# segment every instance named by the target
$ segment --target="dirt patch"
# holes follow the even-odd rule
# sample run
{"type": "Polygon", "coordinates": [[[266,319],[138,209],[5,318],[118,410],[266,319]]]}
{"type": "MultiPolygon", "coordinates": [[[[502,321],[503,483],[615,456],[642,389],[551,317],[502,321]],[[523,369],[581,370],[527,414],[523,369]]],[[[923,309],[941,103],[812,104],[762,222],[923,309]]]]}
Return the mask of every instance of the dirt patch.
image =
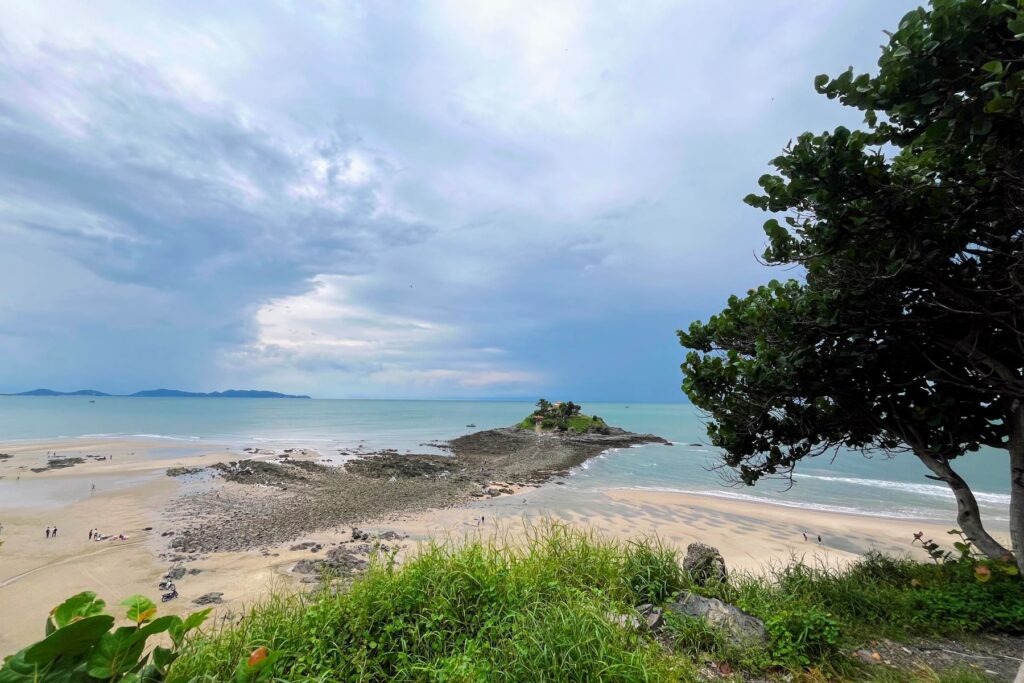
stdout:
{"type": "Polygon", "coordinates": [[[960,639],[920,639],[901,643],[887,640],[875,641],[854,652],[855,658],[869,665],[888,666],[907,671],[927,667],[939,672],[950,669],[968,667],[991,676],[996,681],[1013,681],[1024,656],[1024,637],[1016,636],[987,634],[982,636],[960,639]]]}

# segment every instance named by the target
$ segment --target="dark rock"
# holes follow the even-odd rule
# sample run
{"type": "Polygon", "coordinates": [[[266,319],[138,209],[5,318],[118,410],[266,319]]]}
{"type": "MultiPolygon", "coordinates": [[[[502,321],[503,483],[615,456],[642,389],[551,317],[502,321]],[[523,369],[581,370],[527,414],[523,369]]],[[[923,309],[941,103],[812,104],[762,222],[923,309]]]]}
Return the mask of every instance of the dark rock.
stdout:
{"type": "Polygon", "coordinates": [[[339,547],[329,551],[324,559],[302,559],[293,566],[292,572],[300,574],[318,574],[325,571],[341,576],[346,577],[366,569],[368,562],[356,554],[356,552],[347,548],[339,547]]]}
{"type": "Polygon", "coordinates": [[[317,573],[320,567],[323,563],[323,560],[301,559],[293,567],[291,571],[294,573],[305,574],[310,574],[317,573]]]}
{"type": "Polygon", "coordinates": [[[69,468],[85,462],[85,459],[80,457],[53,457],[48,460],[45,467],[31,468],[31,471],[38,473],[54,469],[58,469],[69,468]]]}
{"type": "Polygon", "coordinates": [[[703,618],[712,626],[722,630],[734,644],[742,644],[748,642],[764,642],[768,639],[763,621],[732,605],[729,605],[717,599],[704,597],[684,590],[675,601],[667,606],[668,610],[680,616],[703,618]]]}
{"type": "Polygon", "coordinates": [[[638,607],[637,610],[644,621],[649,630],[656,631],[664,625],[664,621],[662,609],[649,604],[643,604],[638,607]]]}
{"type": "Polygon", "coordinates": [[[222,604],[223,602],[222,597],[224,593],[220,592],[211,592],[197,598],[192,602],[197,605],[222,604]]]}
{"type": "Polygon", "coordinates": [[[728,578],[728,574],[724,560],[718,549],[699,542],[693,542],[687,548],[687,552],[682,564],[683,569],[697,585],[703,586],[710,582],[725,582],[728,578]]]}
{"type": "Polygon", "coordinates": [[[310,550],[315,553],[322,549],[322,544],[312,541],[306,541],[292,546],[288,549],[291,551],[310,550]]]}
{"type": "Polygon", "coordinates": [[[186,572],[185,568],[181,566],[177,566],[170,569],[165,576],[167,578],[171,580],[178,580],[185,576],[186,572]]]}
{"type": "Polygon", "coordinates": [[[354,527],[351,529],[352,541],[368,541],[370,538],[370,534],[367,532],[354,527]]]}
{"type": "Polygon", "coordinates": [[[194,467],[182,467],[172,467],[167,469],[165,473],[167,476],[174,477],[190,475],[196,474],[202,471],[202,468],[194,467]]]}

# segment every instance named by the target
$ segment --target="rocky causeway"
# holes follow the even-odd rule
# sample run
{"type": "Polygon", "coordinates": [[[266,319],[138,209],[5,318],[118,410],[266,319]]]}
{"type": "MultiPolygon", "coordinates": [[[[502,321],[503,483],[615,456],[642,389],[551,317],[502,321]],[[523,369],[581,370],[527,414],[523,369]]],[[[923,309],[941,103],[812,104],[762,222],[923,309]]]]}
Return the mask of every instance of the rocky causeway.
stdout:
{"type": "Polygon", "coordinates": [[[359,523],[386,520],[395,516],[468,503],[475,498],[492,497],[566,476],[572,468],[607,450],[647,443],[670,443],[661,437],[611,428],[596,432],[540,432],[516,427],[479,431],[439,445],[450,454],[403,454],[390,450],[364,454],[337,466],[300,458],[317,454],[293,449],[272,461],[257,458],[269,456],[262,453],[251,459],[222,462],[205,469],[178,468],[167,471],[169,476],[211,475],[203,485],[190,487],[169,509],[171,528],[167,533],[172,551],[186,555],[253,549],[293,541],[315,531],[336,530],[359,523]]]}

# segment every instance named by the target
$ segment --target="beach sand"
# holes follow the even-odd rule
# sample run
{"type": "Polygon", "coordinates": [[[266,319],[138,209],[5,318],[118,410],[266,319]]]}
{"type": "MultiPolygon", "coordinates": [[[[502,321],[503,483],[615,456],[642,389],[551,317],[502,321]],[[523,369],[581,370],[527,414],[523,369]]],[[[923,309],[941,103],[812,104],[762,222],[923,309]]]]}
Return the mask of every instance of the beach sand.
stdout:
{"type": "MultiPolygon", "coordinates": [[[[56,441],[0,445],[0,451],[13,457],[0,460],[0,523],[4,524],[0,552],[0,656],[5,656],[42,636],[46,614],[61,600],[80,591],[95,590],[110,606],[137,592],[158,600],[158,581],[177,561],[161,533],[175,525],[165,510],[190,484],[165,475],[167,467],[207,465],[245,455],[220,445],[166,447],[165,443],[145,440],[71,439],[56,441]],[[34,473],[54,450],[61,456],[98,455],[72,467],[34,473]],[[126,533],[129,541],[88,541],[91,527],[108,534],[126,533]],[[60,529],[57,538],[45,539],[44,529],[54,524],[60,529]]],[[[898,519],[832,513],[680,493],[625,490],[586,491],[551,483],[508,495],[482,499],[465,506],[434,510],[361,525],[372,532],[394,531],[409,538],[399,542],[402,556],[415,551],[418,542],[444,538],[455,542],[481,535],[514,542],[527,526],[548,519],[587,526],[621,540],[650,535],[682,548],[696,539],[720,548],[730,569],[760,571],[769,563],[802,556],[808,562],[846,563],[872,548],[892,554],[922,554],[909,543],[917,530],[944,542],[947,525],[898,519]]],[[[351,539],[348,527],[314,533],[260,550],[204,554],[181,566],[201,570],[176,581],[180,598],[159,606],[163,613],[184,613],[198,608],[191,601],[210,592],[224,593],[214,615],[223,620],[235,619],[272,586],[301,586],[290,570],[297,560],[321,557],[307,549],[289,550],[301,540],[331,546],[351,539]]]]}

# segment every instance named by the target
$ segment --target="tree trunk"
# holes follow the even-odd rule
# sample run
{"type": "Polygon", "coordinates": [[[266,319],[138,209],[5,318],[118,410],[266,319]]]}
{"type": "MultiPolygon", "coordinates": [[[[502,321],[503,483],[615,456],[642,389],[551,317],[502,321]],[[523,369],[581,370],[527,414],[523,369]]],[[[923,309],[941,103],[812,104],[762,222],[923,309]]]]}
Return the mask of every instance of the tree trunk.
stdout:
{"type": "MultiPolygon", "coordinates": [[[[924,450],[915,449],[914,453],[934,474],[936,478],[946,483],[954,494],[958,507],[957,520],[959,527],[975,547],[989,558],[1006,561],[1011,558],[1011,553],[985,530],[981,519],[979,507],[974,495],[965,481],[951,467],[947,461],[924,450]]],[[[1022,480],[1021,503],[1024,507],[1024,480],[1022,480]]],[[[1014,549],[1018,548],[1014,539],[1014,549]]],[[[1011,501],[1011,518],[1012,516],[1012,499],[1011,501]]]]}
{"type": "Polygon", "coordinates": [[[1010,515],[1009,523],[1011,542],[1016,558],[1017,564],[1022,576],[1024,576],[1024,404],[1019,398],[1012,403],[1010,418],[1010,434],[1008,446],[1011,470],[1010,515]]]}

